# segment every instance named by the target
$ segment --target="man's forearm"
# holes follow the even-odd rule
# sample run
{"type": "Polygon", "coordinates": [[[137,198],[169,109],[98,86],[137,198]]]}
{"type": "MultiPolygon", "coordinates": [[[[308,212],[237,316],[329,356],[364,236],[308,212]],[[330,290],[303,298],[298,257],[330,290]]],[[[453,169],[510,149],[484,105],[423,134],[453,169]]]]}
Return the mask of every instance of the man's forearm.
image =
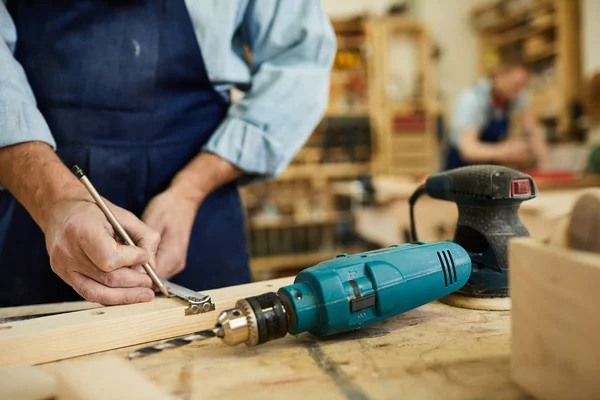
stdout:
{"type": "Polygon", "coordinates": [[[547,159],[548,155],[548,145],[546,139],[544,130],[539,126],[535,125],[531,130],[531,144],[538,167],[543,167],[547,159]]]}
{"type": "Polygon", "coordinates": [[[461,146],[460,152],[462,157],[467,161],[475,163],[489,162],[494,161],[503,161],[499,159],[498,144],[476,143],[478,144],[473,144],[465,145],[461,146]]]}
{"type": "Polygon", "coordinates": [[[548,146],[544,128],[539,123],[532,110],[529,108],[524,110],[522,118],[523,118],[523,129],[527,135],[528,141],[534,154],[538,167],[541,167],[546,161],[548,154],[548,146]]]}
{"type": "Polygon", "coordinates": [[[171,184],[171,188],[185,197],[194,202],[199,206],[206,196],[216,189],[225,184],[235,180],[243,176],[244,172],[239,168],[218,156],[208,152],[202,152],[197,156],[181,171],[176,175],[171,184]]]}
{"type": "Polygon", "coordinates": [[[61,200],[76,199],[89,199],[89,195],[75,177],[62,162],[50,146],[41,142],[28,142],[0,148],[0,183],[10,191],[27,210],[39,226],[44,230],[47,223],[52,217],[52,207],[61,200]]]}

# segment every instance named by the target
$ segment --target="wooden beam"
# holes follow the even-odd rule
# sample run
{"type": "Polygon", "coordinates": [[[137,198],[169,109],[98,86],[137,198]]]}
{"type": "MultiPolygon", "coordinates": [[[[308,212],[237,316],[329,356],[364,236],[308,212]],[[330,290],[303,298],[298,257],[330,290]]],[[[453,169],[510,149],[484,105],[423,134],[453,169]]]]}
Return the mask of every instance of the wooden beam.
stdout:
{"type": "Polygon", "coordinates": [[[56,400],[118,400],[122,399],[135,400],[174,400],[176,399],[154,383],[126,361],[115,356],[104,356],[90,360],[65,362],[56,365],[53,372],[57,379],[56,400]]]}
{"type": "Polygon", "coordinates": [[[597,310],[600,299],[600,255],[545,245],[527,237],[510,240],[509,247],[510,282],[512,302],[512,360],[511,374],[515,382],[536,398],[551,399],[582,399],[597,398],[600,388],[600,369],[598,332],[600,332],[600,317],[597,310]]]}
{"type": "Polygon", "coordinates": [[[0,399],[21,400],[33,400],[54,399],[56,392],[56,382],[54,377],[38,367],[34,367],[22,365],[17,365],[13,366],[0,368],[0,399]]]}
{"type": "Polygon", "coordinates": [[[26,306],[10,307],[0,308],[0,319],[5,318],[22,317],[39,315],[64,313],[99,308],[104,307],[100,304],[81,301],[76,301],[74,302],[70,302],[47,304],[42,304],[26,306]]]}
{"type": "Polygon", "coordinates": [[[186,305],[182,300],[170,298],[157,298],[151,302],[131,305],[108,307],[97,310],[89,310],[0,325],[0,366],[19,364],[37,364],[150,342],[187,334],[214,326],[217,317],[221,311],[232,308],[238,299],[276,290],[280,287],[293,283],[293,277],[255,283],[208,291],[216,305],[216,311],[187,317],[184,312],[186,305]]]}

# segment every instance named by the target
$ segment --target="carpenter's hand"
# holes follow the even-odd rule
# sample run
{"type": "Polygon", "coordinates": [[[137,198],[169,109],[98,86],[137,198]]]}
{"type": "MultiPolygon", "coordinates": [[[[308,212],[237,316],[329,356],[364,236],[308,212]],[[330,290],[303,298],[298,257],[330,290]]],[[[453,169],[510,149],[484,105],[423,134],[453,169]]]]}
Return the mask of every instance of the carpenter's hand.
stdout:
{"type": "Polygon", "coordinates": [[[524,140],[515,139],[513,140],[509,140],[501,144],[500,143],[499,154],[501,156],[501,160],[505,162],[517,162],[515,163],[525,162],[531,159],[532,155],[531,149],[528,143],[524,140]]]}
{"type": "Polygon", "coordinates": [[[98,206],[94,202],[83,200],[68,200],[55,205],[51,220],[44,224],[43,228],[46,238],[46,244],[53,271],[76,290],[86,300],[107,305],[123,304],[150,301],[154,298],[153,284],[149,276],[128,266],[135,266],[148,262],[152,264],[160,238],[159,234],[147,226],[129,212],[106,201],[109,206],[138,247],[130,246],[118,246],[114,238],[114,230],[98,206]]]}
{"type": "Polygon", "coordinates": [[[170,188],[155,197],[148,205],[142,217],[143,221],[160,234],[161,240],[156,255],[156,272],[162,279],[167,279],[182,271],[185,267],[188,249],[192,228],[198,209],[198,202],[187,197],[180,191],[170,188]]]}

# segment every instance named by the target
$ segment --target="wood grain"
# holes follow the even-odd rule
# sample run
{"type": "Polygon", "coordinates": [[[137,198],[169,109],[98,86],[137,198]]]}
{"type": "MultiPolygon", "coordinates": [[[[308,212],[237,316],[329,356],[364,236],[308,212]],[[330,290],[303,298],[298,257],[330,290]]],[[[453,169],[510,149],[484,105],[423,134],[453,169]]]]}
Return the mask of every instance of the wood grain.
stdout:
{"type": "Polygon", "coordinates": [[[600,253],[600,188],[590,189],[583,193],[577,200],[572,211],[570,223],[568,227],[568,243],[571,248],[579,250],[600,253]]]}
{"type": "Polygon", "coordinates": [[[54,398],[56,391],[56,382],[54,377],[41,369],[36,367],[21,365],[0,368],[0,399],[13,400],[44,400],[54,398]]]}
{"type": "Polygon", "coordinates": [[[532,239],[513,239],[509,245],[509,256],[511,293],[513,306],[512,325],[512,378],[536,398],[551,399],[587,399],[596,398],[600,392],[600,368],[598,332],[600,332],[600,315],[597,308],[600,303],[600,255],[576,251],[542,244],[532,239]]]}
{"type": "Polygon", "coordinates": [[[238,299],[270,291],[276,291],[279,287],[292,283],[293,278],[285,278],[268,281],[208,291],[216,305],[216,311],[187,317],[184,312],[186,305],[183,301],[171,298],[158,298],[148,303],[110,307],[106,307],[99,310],[89,310],[0,325],[0,366],[19,364],[37,364],[173,337],[212,327],[221,311],[232,307],[238,299]]]}
{"type": "Polygon", "coordinates": [[[27,306],[10,307],[0,308],[0,318],[7,318],[40,315],[62,313],[99,308],[104,307],[100,304],[81,301],[76,301],[74,302],[70,302],[47,304],[43,304],[27,306]]]}
{"type": "MultiPolygon", "coordinates": [[[[184,399],[269,399],[304,400],[310,398],[339,399],[449,399],[524,400],[528,398],[510,379],[510,312],[495,312],[460,309],[434,302],[361,330],[324,338],[316,338],[308,334],[288,337],[253,348],[242,346],[229,347],[218,341],[203,341],[131,361],[134,366],[167,391],[184,399]]],[[[109,352],[124,359],[134,347],[109,352]]],[[[102,355],[89,355],[82,359],[93,359],[102,355]]],[[[51,368],[54,364],[45,364],[43,368],[51,368]]]]}
{"type": "Polygon", "coordinates": [[[170,395],[123,359],[113,356],[104,356],[96,359],[64,362],[54,368],[53,373],[57,379],[56,400],[176,400],[170,395]]]}

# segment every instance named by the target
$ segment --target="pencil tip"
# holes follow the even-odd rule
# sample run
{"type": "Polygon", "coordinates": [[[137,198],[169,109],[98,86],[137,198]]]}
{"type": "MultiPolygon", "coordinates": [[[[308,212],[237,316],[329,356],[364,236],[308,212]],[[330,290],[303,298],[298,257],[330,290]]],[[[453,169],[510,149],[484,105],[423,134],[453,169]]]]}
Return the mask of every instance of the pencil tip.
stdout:
{"type": "Polygon", "coordinates": [[[76,178],[81,178],[85,175],[83,171],[78,165],[74,165],[72,168],[72,172],[78,177],[76,178]]]}

